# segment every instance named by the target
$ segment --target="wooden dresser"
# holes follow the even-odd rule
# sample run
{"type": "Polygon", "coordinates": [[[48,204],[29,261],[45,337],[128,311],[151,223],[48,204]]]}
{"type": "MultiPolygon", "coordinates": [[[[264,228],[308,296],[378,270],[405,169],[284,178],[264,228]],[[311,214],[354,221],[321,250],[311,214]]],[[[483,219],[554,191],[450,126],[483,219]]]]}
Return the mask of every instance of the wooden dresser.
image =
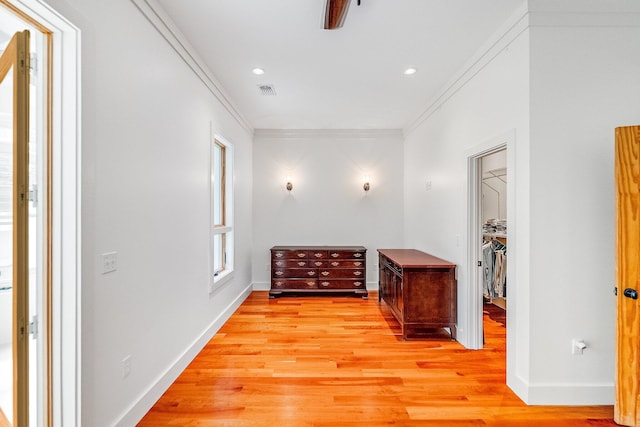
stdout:
{"type": "Polygon", "coordinates": [[[367,299],[368,294],[366,288],[366,248],[359,246],[273,246],[271,250],[271,288],[269,294],[271,298],[286,293],[305,293],[350,292],[367,299]]]}
{"type": "Polygon", "coordinates": [[[457,305],[456,265],[426,253],[413,249],[378,249],[379,257],[379,299],[389,305],[395,317],[401,325],[403,340],[411,336],[419,336],[422,330],[429,328],[449,328],[452,341],[456,339],[457,305]]]}

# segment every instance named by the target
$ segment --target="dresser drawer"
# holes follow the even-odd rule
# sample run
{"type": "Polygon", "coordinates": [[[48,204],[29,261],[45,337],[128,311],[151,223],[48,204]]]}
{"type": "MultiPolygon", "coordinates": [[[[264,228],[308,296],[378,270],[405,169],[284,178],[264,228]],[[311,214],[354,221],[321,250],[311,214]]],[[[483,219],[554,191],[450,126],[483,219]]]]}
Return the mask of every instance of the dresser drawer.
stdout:
{"type": "Polygon", "coordinates": [[[320,260],[327,259],[328,254],[326,250],[310,250],[308,255],[310,259],[316,260],[320,260]]]}
{"type": "Polygon", "coordinates": [[[365,289],[365,284],[364,280],[352,279],[329,279],[325,280],[320,278],[318,281],[318,288],[321,289],[365,289]]]}
{"type": "Polygon", "coordinates": [[[365,269],[356,269],[334,268],[326,268],[324,269],[318,269],[318,276],[320,279],[329,278],[344,278],[357,279],[365,277],[365,269]]]}
{"type": "Polygon", "coordinates": [[[328,264],[328,261],[324,260],[318,260],[310,259],[309,262],[309,266],[312,268],[327,268],[328,264]]]}
{"type": "Polygon", "coordinates": [[[317,266],[313,265],[311,261],[306,259],[273,259],[271,265],[272,268],[317,268],[317,266]]]}
{"type": "Polygon", "coordinates": [[[308,259],[308,250],[273,250],[272,253],[272,259],[276,260],[281,259],[308,259]]]}
{"type": "Polygon", "coordinates": [[[318,273],[318,269],[306,268],[273,268],[272,271],[272,278],[313,278],[317,277],[318,273]]]}
{"type": "Polygon", "coordinates": [[[349,260],[331,259],[325,264],[327,268],[364,268],[365,264],[365,260],[349,260]]]}
{"type": "Polygon", "coordinates": [[[271,285],[272,289],[318,289],[317,279],[273,279],[271,285]]]}
{"type": "Polygon", "coordinates": [[[365,253],[363,252],[348,251],[340,250],[334,250],[332,251],[328,251],[328,257],[330,260],[339,259],[365,259],[365,253]]]}

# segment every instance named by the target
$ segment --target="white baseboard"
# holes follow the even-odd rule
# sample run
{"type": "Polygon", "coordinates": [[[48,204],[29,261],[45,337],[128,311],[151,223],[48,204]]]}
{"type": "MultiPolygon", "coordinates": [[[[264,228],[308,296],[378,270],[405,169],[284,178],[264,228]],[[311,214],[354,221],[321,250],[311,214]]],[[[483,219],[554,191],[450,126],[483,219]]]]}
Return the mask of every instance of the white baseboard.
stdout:
{"type": "Polygon", "coordinates": [[[150,387],[145,393],[126,410],[124,414],[114,425],[118,427],[127,427],[136,425],[189,364],[211,339],[249,295],[254,288],[250,283],[238,296],[208,327],[150,387]]]}
{"type": "Polygon", "coordinates": [[[590,384],[587,383],[583,384],[536,384],[530,385],[528,394],[529,398],[526,403],[529,405],[567,405],[571,406],[590,405],[613,405],[615,401],[615,387],[613,383],[602,383],[590,384]]]}
{"type": "Polygon", "coordinates": [[[270,282],[254,282],[253,285],[253,290],[260,291],[268,291],[271,289],[270,286],[270,282]]]}
{"type": "Polygon", "coordinates": [[[612,383],[605,383],[565,384],[561,383],[551,384],[532,384],[525,381],[521,378],[517,376],[508,378],[507,384],[519,398],[528,405],[549,405],[572,406],[595,405],[612,405],[615,401],[615,385],[612,383]]]}

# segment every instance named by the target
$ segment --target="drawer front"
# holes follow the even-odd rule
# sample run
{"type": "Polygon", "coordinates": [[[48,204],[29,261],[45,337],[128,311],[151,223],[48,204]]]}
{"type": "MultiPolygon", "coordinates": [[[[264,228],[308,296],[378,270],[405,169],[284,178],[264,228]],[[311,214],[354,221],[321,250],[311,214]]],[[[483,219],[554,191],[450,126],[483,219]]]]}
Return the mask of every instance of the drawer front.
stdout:
{"type": "Polygon", "coordinates": [[[271,288],[274,289],[318,289],[317,279],[273,279],[271,283],[271,288]]]}
{"type": "Polygon", "coordinates": [[[308,251],[304,250],[273,250],[272,253],[272,260],[287,259],[308,259],[308,251]]]}
{"type": "Polygon", "coordinates": [[[365,252],[359,252],[339,250],[330,250],[328,253],[328,257],[330,260],[339,259],[360,259],[365,260],[365,252]]]}
{"type": "Polygon", "coordinates": [[[272,277],[277,279],[278,278],[313,278],[317,277],[317,269],[307,268],[273,268],[272,271],[272,277]]]}
{"type": "Polygon", "coordinates": [[[330,279],[326,280],[322,279],[318,279],[318,288],[321,289],[365,289],[366,287],[364,280],[352,279],[330,279]]]}
{"type": "Polygon", "coordinates": [[[328,261],[324,260],[310,259],[309,262],[309,266],[313,268],[327,268],[328,264],[328,261]]]}
{"type": "Polygon", "coordinates": [[[320,260],[327,259],[327,251],[325,250],[313,250],[309,251],[309,258],[315,260],[320,260]]]}
{"type": "Polygon", "coordinates": [[[272,268],[316,268],[316,266],[312,265],[311,261],[306,259],[273,259],[271,265],[272,268]]]}
{"type": "Polygon", "coordinates": [[[339,278],[360,279],[364,280],[365,276],[365,269],[356,269],[334,268],[326,268],[324,269],[318,269],[318,276],[320,279],[327,278],[339,278]]]}
{"type": "Polygon", "coordinates": [[[327,268],[364,268],[365,264],[365,260],[348,260],[332,259],[327,262],[327,268]]]}

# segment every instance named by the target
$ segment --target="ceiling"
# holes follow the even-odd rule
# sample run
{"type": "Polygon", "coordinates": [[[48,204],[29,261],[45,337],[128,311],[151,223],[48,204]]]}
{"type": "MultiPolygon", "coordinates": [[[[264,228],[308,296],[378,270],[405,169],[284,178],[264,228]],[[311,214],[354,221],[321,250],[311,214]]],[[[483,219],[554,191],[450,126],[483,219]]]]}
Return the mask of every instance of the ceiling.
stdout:
{"type": "Polygon", "coordinates": [[[325,0],[157,0],[198,53],[230,99],[253,129],[402,129],[408,127],[425,111],[439,91],[505,21],[523,4],[526,0],[372,0],[352,1],[343,27],[335,30],[322,30],[325,0]],[[262,95],[259,85],[272,84],[276,95],[262,95]],[[264,75],[254,75],[251,70],[257,66],[265,70],[264,75]],[[408,76],[403,71],[411,66],[418,72],[408,76]]]}

